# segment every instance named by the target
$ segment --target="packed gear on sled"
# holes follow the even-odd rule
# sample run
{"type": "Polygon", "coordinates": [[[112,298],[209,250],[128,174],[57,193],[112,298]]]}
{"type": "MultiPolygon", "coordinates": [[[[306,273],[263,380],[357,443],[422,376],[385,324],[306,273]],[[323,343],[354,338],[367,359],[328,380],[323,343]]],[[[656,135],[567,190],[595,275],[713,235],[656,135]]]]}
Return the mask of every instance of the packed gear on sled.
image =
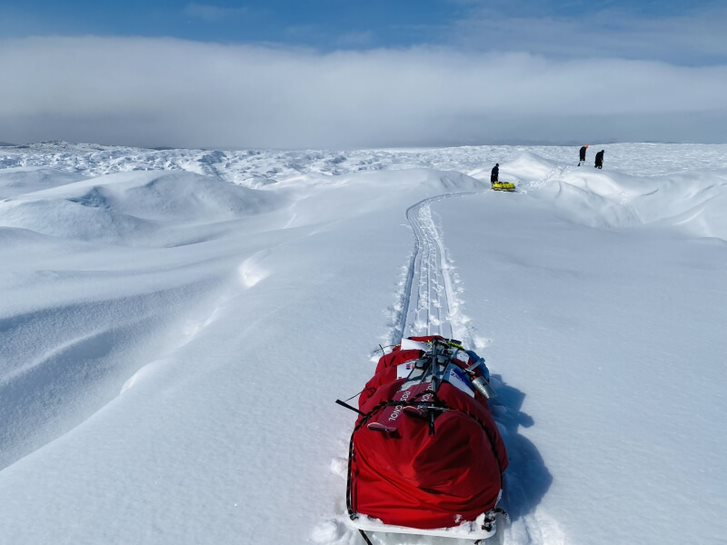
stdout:
{"type": "Polygon", "coordinates": [[[492,189],[496,191],[503,191],[512,192],[516,191],[516,184],[509,182],[492,182],[492,189]]]}
{"type": "Polygon", "coordinates": [[[489,408],[488,400],[494,393],[489,383],[489,374],[483,358],[463,348],[459,342],[436,336],[408,338],[380,358],[374,375],[360,394],[357,420],[351,437],[348,468],[347,507],[351,523],[369,541],[364,531],[375,531],[431,535],[479,540],[494,536],[497,519],[504,513],[498,506],[503,486],[503,474],[509,464],[505,447],[489,408]]]}
{"type": "Polygon", "coordinates": [[[499,182],[499,162],[492,168],[491,173],[490,180],[492,189],[496,191],[505,191],[512,192],[516,190],[515,184],[510,182],[499,182]]]}

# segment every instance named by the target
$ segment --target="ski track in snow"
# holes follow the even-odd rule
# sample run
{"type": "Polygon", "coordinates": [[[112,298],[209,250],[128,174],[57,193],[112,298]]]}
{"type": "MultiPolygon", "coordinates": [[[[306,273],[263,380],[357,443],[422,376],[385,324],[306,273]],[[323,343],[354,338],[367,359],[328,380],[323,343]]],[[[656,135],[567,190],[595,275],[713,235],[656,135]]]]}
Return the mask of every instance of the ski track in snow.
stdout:
{"type": "Polygon", "coordinates": [[[410,261],[400,307],[401,311],[399,322],[395,328],[393,338],[395,344],[400,343],[403,337],[422,335],[440,335],[446,338],[463,337],[471,341],[471,337],[465,326],[467,320],[459,312],[460,303],[454,288],[455,281],[452,275],[452,267],[447,257],[443,238],[434,220],[431,209],[431,203],[462,194],[445,194],[420,201],[407,209],[406,215],[415,237],[414,248],[410,261]]]}
{"type": "MultiPolygon", "coordinates": [[[[410,206],[405,213],[414,236],[414,247],[405,272],[389,338],[389,344],[397,345],[404,337],[434,335],[459,339],[466,346],[482,350],[491,340],[477,336],[469,318],[461,311],[463,304],[462,293],[452,260],[448,257],[443,235],[434,218],[431,205],[444,199],[474,195],[471,191],[444,194],[424,199],[410,206]]],[[[536,470],[541,461],[534,446],[516,432],[524,416],[515,400],[494,400],[492,409],[508,448],[511,464],[506,476],[506,487],[503,502],[504,507],[515,515],[514,521],[502,532],[484,543],[495,545],[564,545],[565,537],[557,522],[540,510],[536,510],[531,498],[535,493],[528,489],[528,482],[540,483],[533,488],[539,488],[549,480],[536,470]]],[[[358,532],[347,524],[345,498],[338,498],[338,510],[343,515],[317,523],[311,534],[312,541],[321,545],[361,545],[363,541],[358,532]]],[[[399,534],[368,533],[373,545],[472,545],[472,540],[399,534]]],[[[330,467],[332,472],[345,481],[347,477],[347,458],[343,456],[332,460],[330,467]]],[[[510,389],[497,374],[493,378],[493,386],[510,399],[510,389]]]]}
{"type": "MultiPolygon", "coordinates": [[[[448,193],[420,201],[407,209],[406,215],[415,237],[414,247],[406,277],[407,281],[402,295],[401,312],[395,332],[395,344],[401,343],[401,338],[411,336],[436,335],[461,340],[465,346],[481,349],[487,344],[477,337],[468,317],[462,311],[462,290],[454,288],[457,282],[452,261],[448,257],[443,235],[434,218],[431,207],[435,202],[450,198],[471,195],[475,193],[448,193]]],[[[513,511],[519,511],[521,506],[528,503],[529,492],[521,489],[531,476],[526,472],[522,475],[515,471],[518,466],[528,466],[529,455],[537,451],[517,434],[517,425],[508,425],[519,418],[518,407],[509,407],[505,401],[495,401],[493,409],[505,440],[509,447],[512,461],[508,482],[512,487],[510,494],[505,496],[504,504],[512,503],[513,511]]],[[[557,523],[541,512],[534,511],[530,513],[517,513],[517,520],[501,535],[506,545],[559,545],[565,541],[557,523]]],[[[379,542],[383,545],[405,545],[438,543],[437,539],[388,535],[379,542]]],[[[443,544],[470,543],[465,540],[446,539],[443,544]]],[[[498,377],[494,377],[493,386],[498,387],[498,377]]]]}

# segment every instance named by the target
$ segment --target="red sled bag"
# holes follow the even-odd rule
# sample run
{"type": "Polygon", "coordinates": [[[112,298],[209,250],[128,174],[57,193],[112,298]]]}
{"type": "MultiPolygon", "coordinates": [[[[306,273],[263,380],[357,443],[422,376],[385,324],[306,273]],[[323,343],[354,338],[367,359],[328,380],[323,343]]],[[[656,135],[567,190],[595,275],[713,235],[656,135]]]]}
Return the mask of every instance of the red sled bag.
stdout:
{"type": "Polygon", "coordinates": [[[482,358],[460,346],[459,342],[436,336],[408,338],[379,360],[374,376],[368,382],[359,399],[359,415],[351,439],[349,457],[347,499],[348,512],[353,526],[362,531],[367,530],[478,539],[494,535],[497,515],[503,511],[497,507],[503,489],[503,474],[508,464],[505,447],[489,408],[489,374],[482,358]]]}

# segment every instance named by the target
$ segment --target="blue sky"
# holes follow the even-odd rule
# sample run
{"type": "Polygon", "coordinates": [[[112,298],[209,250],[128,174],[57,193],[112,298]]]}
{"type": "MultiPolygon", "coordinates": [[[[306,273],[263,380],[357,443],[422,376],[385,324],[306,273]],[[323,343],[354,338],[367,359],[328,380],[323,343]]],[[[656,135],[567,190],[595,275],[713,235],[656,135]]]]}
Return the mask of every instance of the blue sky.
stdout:
{"type": "Polygon", "coordinates": [[[0,1],[0,142],[26,142],[51,139],[148,146],[249,148],[356,147],[514,143],[557,143],[619,141],[727,142],[727,38],[727,2],[721,1],[648,0],[643,2],[567,0],[339,0],[195,1],[27,0],[17,2],[0,1]]]}
{"type": "Polygon", "coordinates": [[[348,35],[367,35],[368,45],[381,46],[404,45],[430,40],[440,27],[458,18],[467,6],[445,0],[398,1],[374,0],[351,1],[347,0],[287,1],[276,0],[240,2],[218,1],[214,2],[161,0],[153,2],[130,0],[122,2],[79,0],[62,3],[50,0],[29,0],[19,5],[6,7],[6,15],[11,13],[19,24],[3,29],[6,34],[17,36],[38,33],[156,36],[166,36],[196,40],[246,43],[261,42],[314,46],[326,49],[337,46],[339,39],[348,35]]]}
{"type": "Polygon", "coordinates": [[[252,1],[106,0],[28,0],[13,2],[1,1],[0,6],[0,37],[20,37],[32,35],[76,35],[170,37],[207,42],[271,44],[312,47],[322,51],[437,45],[466,50],[522,50],[532,53],[564,57],[590,56],[653,59],[690,64],[716,63],[725,61],[725,48],[709,41],[723,39],[717,27],[726,22],[724,2],[710,0],[645,0],[641,1],[533,0],[256,0],[252,1]],[[648,42],[639,41],[638,35],[649,35],[648,42]],[[588,33],[591,39],[582,39],[588,33]]]}

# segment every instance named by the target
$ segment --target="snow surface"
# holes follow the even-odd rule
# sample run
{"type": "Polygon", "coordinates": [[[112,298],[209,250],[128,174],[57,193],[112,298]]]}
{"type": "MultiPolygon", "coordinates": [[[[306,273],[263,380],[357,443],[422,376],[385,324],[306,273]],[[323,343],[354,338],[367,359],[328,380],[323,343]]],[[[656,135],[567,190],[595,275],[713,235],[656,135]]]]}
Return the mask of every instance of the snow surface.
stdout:
{"type": "MultiPolygon", "coordinates": [[[[359,391],[372,372],[378,346],[412,333],[439,332],[461,338],[487,358],[500,397],[495,410],[511,456],[506,501],[513,520],[504,540],[511,545],[724,543],[727,533],[726,374],[727,237],[727,145],[633,144],[592,145],[588,155],[605,148],[604,170],[577,166],[577,148],[499,146],[409,150],[283,151],[150,150],[58,143],[0,148],[0,544],[288,544],[353,545],[361,538],[344,523],[346,452],[354,415],[332,403],[359,391]],[[518,182],[518,194],[492,193],[484,183],[494,162],[501,163],[501,180],[518,182]]],[[[461,541],[391,535],[377,536],[386,545],[461,541]]]]}

